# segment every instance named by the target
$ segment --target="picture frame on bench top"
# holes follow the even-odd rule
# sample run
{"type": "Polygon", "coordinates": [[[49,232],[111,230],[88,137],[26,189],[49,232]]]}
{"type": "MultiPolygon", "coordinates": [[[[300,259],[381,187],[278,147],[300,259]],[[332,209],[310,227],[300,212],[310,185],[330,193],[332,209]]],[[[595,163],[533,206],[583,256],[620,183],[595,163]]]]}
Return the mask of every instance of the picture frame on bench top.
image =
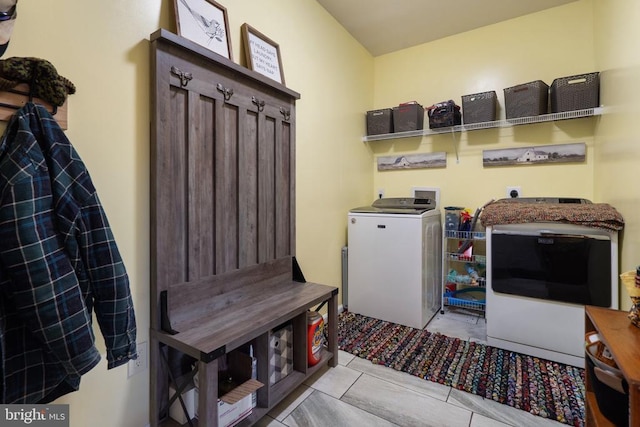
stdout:
{"type": "Polygon", "coordinates": [[[268,77],[284,85],[285,83],[279,44],[275,42],[245,22],[241,27],[241,33],[243,41],[247,66],[250,69],[268,77]]]}
{"type": "Polygon", "coordinates": [[[212,0],[174,0],[175,14],[178,31],[178,35],[197,43],[206,48],[228,59],[233,60],[232,55],[231,43],[228,34],[228,30],[229,26],[226,8],[212,0]]]}

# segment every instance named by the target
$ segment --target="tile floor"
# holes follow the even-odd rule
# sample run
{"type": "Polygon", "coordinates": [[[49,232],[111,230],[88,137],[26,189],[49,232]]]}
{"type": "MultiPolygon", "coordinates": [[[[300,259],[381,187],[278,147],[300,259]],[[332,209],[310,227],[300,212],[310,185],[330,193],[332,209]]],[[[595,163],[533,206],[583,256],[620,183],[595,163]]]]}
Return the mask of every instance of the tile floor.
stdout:
{"type": "MultiPolygon", "coordinates": [[[[334,368],[326,368],[313,376],[257,423],[258,427],[321,427],[431,426],[435,427],[454,426],[468,427],[535,426],[561,427],[565,425],[467,393],[382,366],[340,351],[338,357],[339,365],[334,368]]],[[[427,330],[461,338],[482,342],[486,342],[486,320],[474,312],[449,309],[443,314],[438,313],[427,326],[427,330]]]]}

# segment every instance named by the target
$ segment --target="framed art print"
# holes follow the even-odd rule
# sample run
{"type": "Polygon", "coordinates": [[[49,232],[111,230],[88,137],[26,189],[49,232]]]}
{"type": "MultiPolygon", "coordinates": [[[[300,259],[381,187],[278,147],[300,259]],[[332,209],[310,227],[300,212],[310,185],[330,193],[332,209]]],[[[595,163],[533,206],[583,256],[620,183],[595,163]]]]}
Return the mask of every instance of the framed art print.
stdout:
{"type": "Polygon", "coordinates": [[[246,23],[241,26],[241,32],[244,44],[246,59],[248,68],[266,76],[282,84],[285,84],[279,45],[272,40],[246,23]]]}
{"type": "Polygon", "coordinates": [[[232,54],[230,40],[228,36],[228,21],[226,8],[212,0],[174,0],[175,10],[178,32],[179,35],[199,44],[204,47],[228,59],[232,59],[232,54]]]}

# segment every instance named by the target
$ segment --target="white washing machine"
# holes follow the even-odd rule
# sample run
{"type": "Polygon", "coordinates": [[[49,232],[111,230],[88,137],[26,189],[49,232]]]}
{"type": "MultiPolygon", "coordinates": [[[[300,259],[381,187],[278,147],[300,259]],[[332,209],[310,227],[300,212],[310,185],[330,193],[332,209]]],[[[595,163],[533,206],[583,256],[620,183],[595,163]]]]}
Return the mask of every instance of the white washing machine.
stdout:
{"type": "Polygon", "coordinates": [[[440,308],[441,292],[441,278],[442,240],[440,211],[436,209],[435,201],[431,199],[413,198],[384,198],[375,201],[371,206],[352,209],[348,215],[348,291],[349,311],[371,317],[421,329],[425,326],[440,308]]]}

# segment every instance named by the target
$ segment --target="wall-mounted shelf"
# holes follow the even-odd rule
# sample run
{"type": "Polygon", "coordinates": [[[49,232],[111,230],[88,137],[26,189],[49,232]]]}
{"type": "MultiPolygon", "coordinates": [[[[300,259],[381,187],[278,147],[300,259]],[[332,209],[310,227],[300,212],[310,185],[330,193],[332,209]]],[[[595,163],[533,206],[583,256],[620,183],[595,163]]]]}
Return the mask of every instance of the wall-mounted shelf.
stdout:
{"type": "Polygon", "coordinates": [[[486,122],[459,125],[450,127],[435,129],[428,129],[366,136],[362,138],[364,142],[427,136],[439,134],[461,132],[484,129],[510,127],[518,125],[573,119],[601,115],[603,110],[602,107],[593,108],[534,116],[486,122]]]}

